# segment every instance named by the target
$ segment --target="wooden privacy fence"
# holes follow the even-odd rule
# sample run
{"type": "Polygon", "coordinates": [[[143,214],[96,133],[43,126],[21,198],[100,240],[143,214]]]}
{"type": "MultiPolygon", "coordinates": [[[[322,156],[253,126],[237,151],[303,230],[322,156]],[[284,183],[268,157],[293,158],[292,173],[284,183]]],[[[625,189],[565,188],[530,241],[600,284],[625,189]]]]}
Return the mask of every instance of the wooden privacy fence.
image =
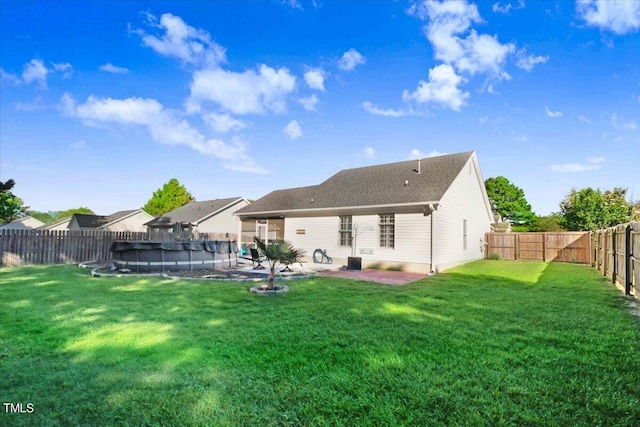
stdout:
{"type": "Polygon", "coordinates": [[[605,276],[610,278],[613,284],[619,284],[623,286],[627,295],[634,294],[637,299],[640,295],[640,222],[630,222],[594,232],[592,236],[593,258],[592,265],[600,271],[605,276]]]}
{"type": "Polygon", "coordinates": [[[24,230],[0,230],[0,266],[42,265],[47,264],[68,264],[100,259],[111,259],[112,255],[109,249],[114,240],[144,240],[148,235],[144,232],[78,231],[24,230]]]}
{"type": "Polygon", "coordinates": [[[510,260],[534,260],[591,264],[591,245],[590,232],[549,232],[539,233],[535,232],[517,233],[491,233],[485,234],[485,242],[486,246],[485,257],[489,258],[492,254],[497,254],[501,259],[510,260]]]}

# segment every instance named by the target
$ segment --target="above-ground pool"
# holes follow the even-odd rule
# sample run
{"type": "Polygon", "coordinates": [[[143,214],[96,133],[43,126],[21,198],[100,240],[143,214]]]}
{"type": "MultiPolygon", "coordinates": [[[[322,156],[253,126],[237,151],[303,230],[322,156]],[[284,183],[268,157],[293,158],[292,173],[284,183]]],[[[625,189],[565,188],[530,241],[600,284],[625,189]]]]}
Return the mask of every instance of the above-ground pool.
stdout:
{"type": "Polygon", "coordinates": [[[237,266],[238,247],[236,241],[114,241],[111,247],[113,254],[113,263],[117,269],[127,269],[137,272],[159,272],[181,270],[218,269],[229,268],[237,266]]]}

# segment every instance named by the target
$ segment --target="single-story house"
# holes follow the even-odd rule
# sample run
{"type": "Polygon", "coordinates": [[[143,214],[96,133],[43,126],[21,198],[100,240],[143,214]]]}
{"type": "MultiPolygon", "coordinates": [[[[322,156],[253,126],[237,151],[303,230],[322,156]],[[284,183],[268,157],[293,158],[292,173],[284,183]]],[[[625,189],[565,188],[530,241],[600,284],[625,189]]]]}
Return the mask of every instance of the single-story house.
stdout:
{"type": "Polygon", "coordinates": [[[180,237],[197,235],[203,233],[209,234],[209,238],[225,238],[227,234],[232,235],[237,232],[239,225],[239,220],[232,214],[237,210],[250,204],[248,200],[242,197],[226,198],[189,203],[154,219],[145,224],[151,233],[155,232],[160,235],[180,237]]]}
{"type": "Polygon", "coordinates": [[[69,224],[71,221],[72,217],[68,217],[63,219],[56,222],[39,227],[39,230],[57,231],[61,231],[68,230],[69,224]]]}
{"type": "Polygon", "coordinates": [[[393,267],[415,272],[432,273],[474,260],[483,258],[485,234],[493,221],[492,207],[488,199],[476,153],[465,152],[456,154],[343,170],[318,185],[274,191],[235,212],[242,222],[242,242],[250,242],[254,235],[267,240],[288,240],[297,248],[305,250],[309,262],[318,248],[324,250],[334,263],[348,264],[348,257],[360,257],[363,267],[393,267]]]}
{"type": "Polygon", "coordinates": [[[18,218],[10,222],[0,225],[0,230],[31,230],[36,229],[44,225],[44,223],[37,219],[30,216],[26,216],[24,217],[18,218]]]}
{"type": "Polygon", "coordinates": [[[68,225],[68,230],[82,230],[87,231],[91,230],[114,231],[146,232],[145,223],[155,218],[140,208],[136,210],[130,210],[120,211],[107,216],[83,214],[74,214],[71,219],[68,225]]]}

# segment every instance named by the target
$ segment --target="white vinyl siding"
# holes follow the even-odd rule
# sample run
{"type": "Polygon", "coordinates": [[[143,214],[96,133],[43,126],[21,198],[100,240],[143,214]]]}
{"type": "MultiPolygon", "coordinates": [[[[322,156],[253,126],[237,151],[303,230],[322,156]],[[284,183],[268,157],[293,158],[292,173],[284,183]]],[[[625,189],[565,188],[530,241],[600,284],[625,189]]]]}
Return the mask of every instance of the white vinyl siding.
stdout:
{"type": "Polygon", "coordinates": [[[222,234],[224,233],[237,234],[239,227],[239,219],[234,214],[234,212],[249,204],[243,200],[219,212],[215,215],[199,223],[196,230],[201,233],[213,233],[222,234]]]}
{"type": "Polygon", "coordinates": [[[491,215],[487,208],[480,185],[485,185],[477,169],[472,156],[469,160],[469,165],[465,167],[453,182],[441,200],[439,208],[436,213],[437,221],[436,230],[437,234],[436,241],[437,248],[436,253],[436,263],[439,271],[457,265],[474,260],[483,258],[484,244],[484,233],[490,231],[491,215]],[[467,246],[465,251],[464,240],[461,234],[465,218],[467,222],[466,239],[467,246]]]}
{"type": "MultiPolygon", "coordinates": [[[[396,263],[400,265],[417,264],[425,265],[420,271],[427,272],[430,258],[430,218],[421,214],[394,214],[394,248],[379,247],[379,215],[353,215],[352,224],[360,230],[366,230],[357,235],[356,243],[356,256],[363,257],[363,265],[380,262],[396,263]]],[[[285,239],[291,241],[295,247],[305,250],[307,257],[311,257],[315,249],[326,249],[328,255],[338,262],[336,258],[346,258],[351,256],[351,246],[340,246],[340,238],[336,231],[340,226],[340,220],[338,216],[327,216],[325,217],[286,217],[285,222],[285,239]],[[304,234],[298,234],[297,230],[304,230],[304,234]]]]}

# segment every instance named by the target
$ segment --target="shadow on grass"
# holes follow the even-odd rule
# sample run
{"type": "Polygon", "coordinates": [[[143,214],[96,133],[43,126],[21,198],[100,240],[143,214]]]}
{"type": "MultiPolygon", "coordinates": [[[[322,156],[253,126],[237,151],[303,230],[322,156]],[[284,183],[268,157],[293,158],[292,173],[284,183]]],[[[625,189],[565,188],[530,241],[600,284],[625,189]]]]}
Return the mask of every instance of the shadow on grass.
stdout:
{"type": "Polygon", "coordinates": [[[401,287],[319,277],[295,283],[287,295],[264,298],[249,294],[247,284],[161,280],[157,278],[89,278],[86,273],[70,266],[0,271],[0,287],[3,293],[0,351],[8,355],[0,363],[4,386],[0,396],[6,402],[34,402],[36,413],[10,417],[13,425],[71,425],[156,424],[175,425],[345,425],[522,424],[575,423],[600,424],[638,416],[638,374],[607,365],[609,360],[638,350],[638,331],[626,332],[608,323],[623,321],[604,302],[612,299],[584,283],[581,272],[540,263],[511,274],[493,265],[478,264],[401,287]],[[576,294],[587,298],[584,304],[576,307],[576,294]],[[613,394],[622,397],[613,403],[606,398],[613,394]]]}

